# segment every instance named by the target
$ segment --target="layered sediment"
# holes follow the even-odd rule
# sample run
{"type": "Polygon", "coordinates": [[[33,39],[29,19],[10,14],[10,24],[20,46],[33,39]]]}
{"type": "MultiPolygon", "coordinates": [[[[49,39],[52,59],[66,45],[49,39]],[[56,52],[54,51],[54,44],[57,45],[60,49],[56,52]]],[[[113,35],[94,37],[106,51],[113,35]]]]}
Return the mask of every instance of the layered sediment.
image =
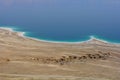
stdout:
{"type": "Polygon", "coordinates": [[[118,44],[110,43],[93,38],[90,40],[80,43],[58,43],[41,41],[37,40],[27,37],[23,36],[23,33],[17,32],[10,30],[1,28],[0,31],[0,80],[119,80],[120,78],[120,51],[120,44],[118,44]]]}

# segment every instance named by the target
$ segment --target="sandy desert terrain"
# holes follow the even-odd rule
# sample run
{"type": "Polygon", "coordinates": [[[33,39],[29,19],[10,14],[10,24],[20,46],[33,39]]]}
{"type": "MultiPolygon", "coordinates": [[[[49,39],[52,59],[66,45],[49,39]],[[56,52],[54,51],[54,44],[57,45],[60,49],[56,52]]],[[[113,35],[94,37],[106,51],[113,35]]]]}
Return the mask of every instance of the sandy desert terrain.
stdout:
{"type": "Polygon", "coordinates": [[[120,80],[120,44],[114,44],[101,41],[96,39],[92,39],[88,41],[80,43],[56,43],[40,41],[35,40],[31,38],[20,36],[20,32],[14,32],[4,29],[0,29],[0,80],[120,80]]]}

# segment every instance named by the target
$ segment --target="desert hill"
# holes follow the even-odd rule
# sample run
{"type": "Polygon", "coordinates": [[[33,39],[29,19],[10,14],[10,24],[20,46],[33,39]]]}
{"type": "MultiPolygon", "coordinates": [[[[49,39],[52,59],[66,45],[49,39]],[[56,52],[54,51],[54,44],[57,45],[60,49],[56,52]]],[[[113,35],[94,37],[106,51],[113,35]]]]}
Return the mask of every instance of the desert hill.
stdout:
{"type": "Polygon", "coordinates": [[[56,43],[50,42],[40,41],[30,38],[23,36],[22,33],[8,30],[6,29],[2,29],[1,27],[0,32],[0,80],[119,80],[120,78],[120,44],[115,44],[109,43],[95,39],[92,39],[88,41],[80,43],[56,43]]]}

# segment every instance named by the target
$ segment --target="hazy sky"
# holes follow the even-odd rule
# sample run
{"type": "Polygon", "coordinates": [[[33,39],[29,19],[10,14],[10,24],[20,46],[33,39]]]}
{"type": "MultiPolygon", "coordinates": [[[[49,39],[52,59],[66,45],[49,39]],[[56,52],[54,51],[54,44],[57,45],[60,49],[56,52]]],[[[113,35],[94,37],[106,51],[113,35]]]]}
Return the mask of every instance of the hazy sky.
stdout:
{"type": "Polygon", "coordinates": [[[101,36],[102,35],[112,38],[114,38],[110,36],[113,35],[114,37],[119,35],[120,33],[120,0],[0,0],[0,25],[14,26],[18,26],[20,29],[24,29],[26,31],[30,31],[35,33],[35,35],[46,35],[50,37],[56,35],[52,35],[55,34],[61,38],[64,36],[67,38],[71,38],[71,36],[75,38],[79,38],[81,34],[81,36],[96,34],[101,36]],[[114,32],[110,30],[115,30],[114,32]]]}

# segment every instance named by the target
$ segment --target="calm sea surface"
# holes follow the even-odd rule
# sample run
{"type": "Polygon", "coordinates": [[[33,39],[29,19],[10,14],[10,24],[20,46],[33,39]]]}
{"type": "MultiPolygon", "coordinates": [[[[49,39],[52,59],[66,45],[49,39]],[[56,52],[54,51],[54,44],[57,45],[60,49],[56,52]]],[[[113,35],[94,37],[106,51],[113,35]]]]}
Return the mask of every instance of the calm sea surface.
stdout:
{"type": "Polygon", "coordinates": [[[26,36],[37,38],[46,40],[59,41],[66,41],[71,42],[78,41],[82,41],[86,40],[90,38],[90,36],[97,36],[98,38],[106,40],[112,42],[120,42],[120,0],[0,0],[0,26],[3,27],[11,27],[15,28],[19,31],[22,31],[27,32],[26,36]]]}

